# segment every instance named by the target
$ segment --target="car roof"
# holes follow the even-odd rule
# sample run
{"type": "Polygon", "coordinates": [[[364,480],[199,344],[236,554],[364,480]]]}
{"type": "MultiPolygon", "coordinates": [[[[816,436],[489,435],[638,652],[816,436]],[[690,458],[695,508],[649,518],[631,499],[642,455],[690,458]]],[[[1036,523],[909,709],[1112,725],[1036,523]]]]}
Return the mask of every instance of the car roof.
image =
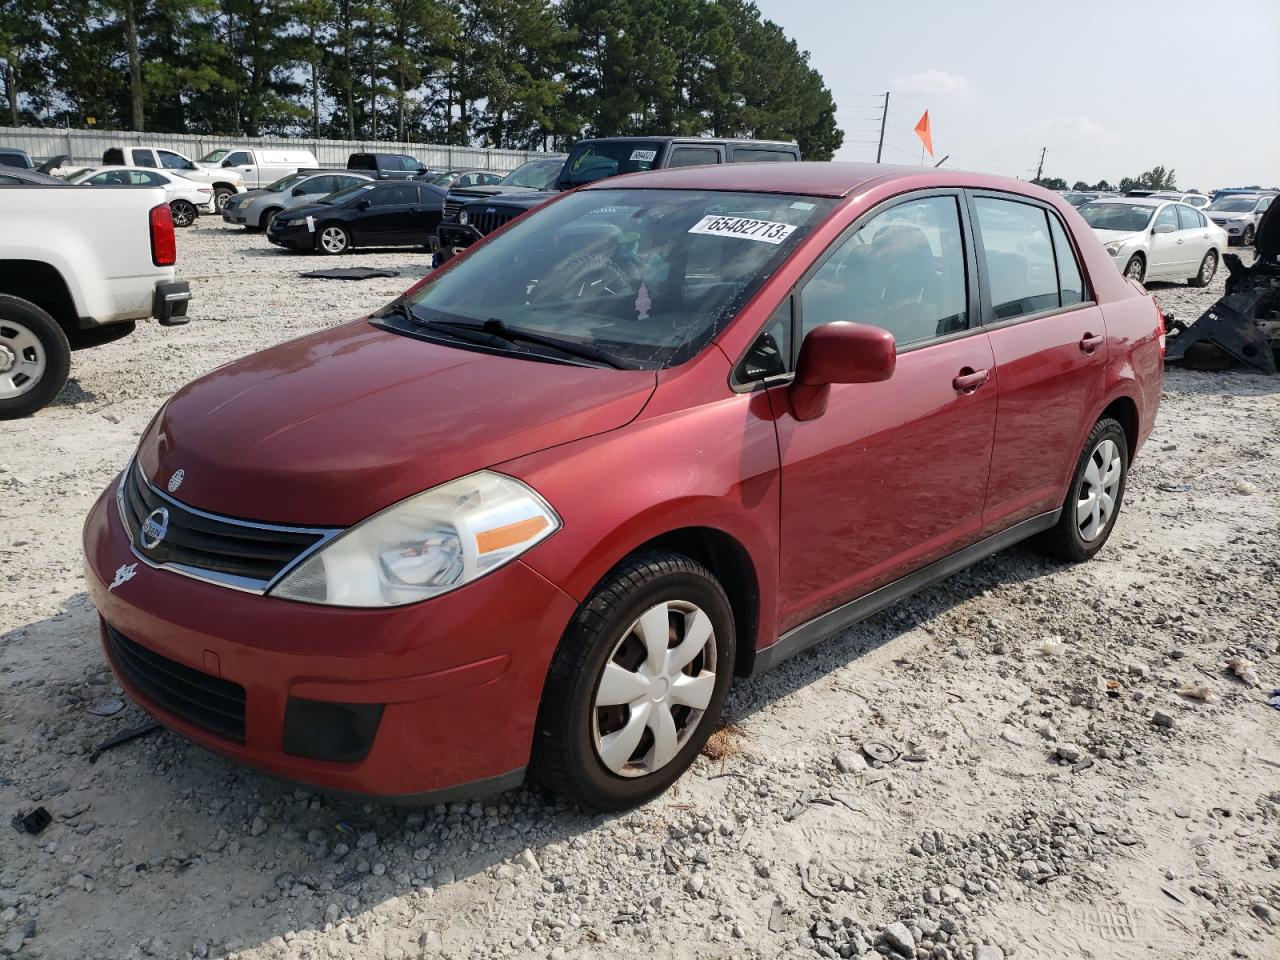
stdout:
{"type": "Polygon", "coordinates": [[[25,181],[33,185],[58,185],[71,186],[67,181],[41,173],[31,168],[3,167],[0,171],[0,175],[25,181]]]}
{"type": "Polygon", "coordinates": [[[1058,195],[1027,182],[986,174],[910,166],[864,163],[802,161],[783,164],[773,162],[737,163],[676,168],[632,174],[600,180],[579,189],[649,188],[654,189],[700,189],[720,191],[797,194],[838,198],[847,197],[876,184],[898,180],[911,181],[910,189],[924,189],[930,186],[984,188],[1052,198],[1058,195]]]}
{"type": "Polygon", "coordinates": [[[1131,197],[1100,197],[1095,201],[1090,202],[1103,202],[1115,204],[1136,205],[1141,205],[1148,206],[1155,204],[1180,202],[1175,200],[1152,195],[1153,196],[1131,197]]]}
{"type": "Polygon", "coordinates": [[[585,138],[574,143],[575,148],[579,144],[618,141],[636,141],[649,142],[657,144],[673,142],[690,143],[749,145],[757,145],[795,148],[797,144],[793,141],[766,140],[747,138],[731,138],[664,135],[648,135],[644,136],[624,136],[585,138]]]}

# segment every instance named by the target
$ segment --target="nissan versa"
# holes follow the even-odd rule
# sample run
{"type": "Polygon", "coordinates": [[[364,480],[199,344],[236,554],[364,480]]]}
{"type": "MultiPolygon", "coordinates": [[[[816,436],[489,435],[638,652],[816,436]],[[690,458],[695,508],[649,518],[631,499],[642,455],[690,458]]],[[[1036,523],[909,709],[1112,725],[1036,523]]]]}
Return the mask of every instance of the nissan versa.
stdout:
{"type": "Polygon", "coordinates": [[[376,314],[234,361],[178,391],[148,426],[132,461],[94,506],[83,531],[89,581],[108,660],[128,694],[172,730],[223,755],[280,776],[337,791],[422,801],[511,788],[528,775],[590,808],[622,808],[653,798],[688,768],[717,722],[733,677],[753,675],[920,588],[1026,537],[1063,560],[1085,561],[1106,543],[1122,503],[1128,466],[1152,428],[1162,386],[1163,321],[1151,296],[1120,274],[1081,217],[1061,198],[1028,184],[981,175],[866,165],[798,163],[685,168],[612,179],[567,194],[496,232],[376,314]]]}

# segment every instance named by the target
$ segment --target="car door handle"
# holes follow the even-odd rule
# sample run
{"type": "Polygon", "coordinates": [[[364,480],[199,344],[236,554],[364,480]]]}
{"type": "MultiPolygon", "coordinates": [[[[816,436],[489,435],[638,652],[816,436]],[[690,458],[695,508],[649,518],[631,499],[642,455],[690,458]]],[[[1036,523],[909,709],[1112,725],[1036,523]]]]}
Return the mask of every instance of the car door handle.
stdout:
{"type": "Polygon", "coordinates": [[[1082,352],[1089,354],[1093,352],[1105,341],[1103,335],[1093,335],[1087,332],[1084,337],[1079,341],[1079,346],[1082,352]]]}
{"type": "Polygon", "coordinates": [[[1184,243],[1184,239],[1183,238],[1179,238],[1176,242],[1180,245],[1184,243]]]}
{"type": "Polygon", "coordinates": [[[989,370],[984,369],[976,371],[966,366],[953,380],[953,386],[955,390],[963,394],[973,393],[989,380],[989,370]]]}

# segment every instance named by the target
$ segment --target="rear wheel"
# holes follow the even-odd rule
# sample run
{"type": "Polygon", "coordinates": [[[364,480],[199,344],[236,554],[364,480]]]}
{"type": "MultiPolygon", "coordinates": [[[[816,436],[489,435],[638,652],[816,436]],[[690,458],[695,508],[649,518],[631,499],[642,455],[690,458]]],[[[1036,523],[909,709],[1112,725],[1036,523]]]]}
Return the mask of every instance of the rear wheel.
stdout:
{"type": "Polygon", "coordinates": [[[337,224],[328,224],[321,227],[317,239],[317,249],[328,255],[336,255],[348,252],[351,244],[349,233],[345,228],[337,224]]]}
{"type": "Polygon", "coordinates": [[[235,195],[236,191],[229,187],[222,186],[214,188],[214,197],[216,208],[219,212],[224,208],[230,197],[235,195]]]}
{"type": "Polygon", "coordinates": [[[647,553],[630,559],[612,571],[579,610],[568,627],[550,666],[535,730],[530,772],[545,785],[590,809],[619,810],[645,802],[665,791],[693,762],[719,718],[731,682],[735,649],[732,612],[722,587],[705,567],[677,553],[647,553]]]}
{"type": "Polygon", "coordinates": [[[1218,265],[1218,255],[1216,251],[1210,250],[1204,256],[1196,276],[1188,279],[1188,284],[1194,287],[1202,288],[1209,285],[1216,273],[1218,265]]]}
{"type": "Polygon", "coordinates": [[[1036,545],[1044,552],[1058,559],[1073,562],[1088,560],[1101,549],[1109,537],[1121,507],[1128,468],[1128,442],[1124,430],[1116,419],[1104,418],[1095,425],[1084,445],[1057,524],[1037,538],[1036,545]]]}
{"type": "Polygon", "coordinates": [[[1146,266],[1144,258],[1139,254],[1134,254],[1130,258],[1126,265],[1123,276],[1141,283],[1145,277],[1145,270],[1146,266]]]}
{"type": "Polygon", "coordinates": [[[29,415],[47,405],[60,391],[68,379],[70,364],[70,347],[63,331],[49,314],[34,304],[16,297],[0,295],[0,420],[13,419],[29,415]]]}
{"type": "Polygon", "coordinates": [[[175,199],[170,205],[174,227],[183,228],[190,226],[197,220],[198,212],[195,206],[187,200],[175,199]]]}

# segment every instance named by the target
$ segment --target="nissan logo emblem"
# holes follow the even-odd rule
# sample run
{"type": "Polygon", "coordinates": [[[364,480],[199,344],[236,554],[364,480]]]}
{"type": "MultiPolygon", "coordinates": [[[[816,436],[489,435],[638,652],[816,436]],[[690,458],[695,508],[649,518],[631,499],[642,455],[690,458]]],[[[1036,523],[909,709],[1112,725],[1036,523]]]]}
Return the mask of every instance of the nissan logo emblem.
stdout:
{"type": "Polygon", "coordinates": [[[143,549],[151,550],[162,542],[167,533],[169,522],[169,513],[166,507],[160,507],[150,513],[143,521],[138,538],[143,549]]]}

